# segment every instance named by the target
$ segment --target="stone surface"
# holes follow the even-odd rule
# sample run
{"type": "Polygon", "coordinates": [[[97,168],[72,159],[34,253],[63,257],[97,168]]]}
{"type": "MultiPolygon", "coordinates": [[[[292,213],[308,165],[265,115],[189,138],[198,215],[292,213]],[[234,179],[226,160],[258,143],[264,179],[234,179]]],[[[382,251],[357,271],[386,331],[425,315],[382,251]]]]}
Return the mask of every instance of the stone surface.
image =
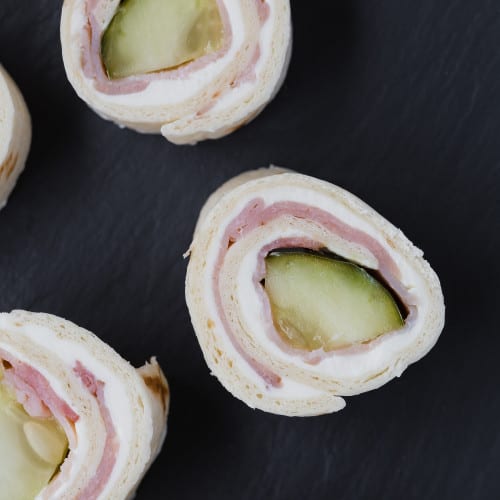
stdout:
{"type": "Polygon", "coordinates": [[[158,136],[143,136],[101,120],[79,100],[65,77],[58,33],[61,0],[2,0],[0,7],[1,61],[17,81],[33,115],[34,139],[28,166],[6,208],[0,212],[0,311],[22,308],[59,314],[95,332],[136,365],[156,353],[172,385],[172,409],[166,446],[139,489],[137,500],[174,499],[303,500],[499,498],[500,414],[497,311],[500,243],[500,10],[496,1],[331,0],[314,11],[308,2],[294,1],[295,47],[289,75],[281,93],[256,121],[227,138],[190,147],[175,147],[158,136]],[[401,378],[374,392],[348,399],[347,408],[339,414],[307,419],[282,418],[250,410],[224,390],[209,373],[192,331],[184,300],[185,251],[189,244],[198,212],[210,192],[234,174],[272,162],[334,182],[360,196],[398,226],[423,250],[442,280],[447,304],[447,326],[435,349],[401,378]]]}

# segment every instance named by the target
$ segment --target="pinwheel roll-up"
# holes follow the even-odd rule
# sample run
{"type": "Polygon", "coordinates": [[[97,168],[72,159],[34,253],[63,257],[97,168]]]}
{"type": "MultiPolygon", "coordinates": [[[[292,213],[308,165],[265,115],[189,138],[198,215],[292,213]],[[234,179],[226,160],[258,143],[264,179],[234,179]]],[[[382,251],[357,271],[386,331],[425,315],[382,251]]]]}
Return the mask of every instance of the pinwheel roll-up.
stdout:
{"type": "Polygon", "coordinates": [[[65,320],[49,315],[16,311],[9,314],[0,314],[0,438],[2,445],[0,480],[3,498],[19,499],[32,498],[52,500],[68,499],[119,499],[132,498],[140,480],[160,450],[165,437],[169,398],[167,382],[155,358],[137,370],[93,334],[65,320]]]}
{"type": "Polygon", "coordinates": [[[64,63],[69,80],[80,97],[102,117],[141,132],[162,134],[171,142],[183,144],[226,135],[253,119],[277,93],[285,77],[291,53],[291,21],[289,0],[65,0],[61,19],[61,35],[64,63]]]}
{"type": "Polygon", "coordinates": [[[403,372],[411,364],[426,354],[436,342],[444,324],[444,305],[439,280],[419,250],[397,229],[371,208],[347,191],[326,182],[278,168],[270,168],[246,173],[228,182],[209,198],[200,216],[191,247],[186,284],[186,297],[194,328],[209,367],[227,389],[251,407],[278,414],[305,416],[338,411],[346,405],[343,398],[377,388],[403,372]]]}
{"type": "Polygon", "coordinates": [[[17,86],[0,64],[0,210],[6,204],[9,196],[14,187],[19,176],[24,168],[31,142],[31,120],[26,104],[17,86]]]}

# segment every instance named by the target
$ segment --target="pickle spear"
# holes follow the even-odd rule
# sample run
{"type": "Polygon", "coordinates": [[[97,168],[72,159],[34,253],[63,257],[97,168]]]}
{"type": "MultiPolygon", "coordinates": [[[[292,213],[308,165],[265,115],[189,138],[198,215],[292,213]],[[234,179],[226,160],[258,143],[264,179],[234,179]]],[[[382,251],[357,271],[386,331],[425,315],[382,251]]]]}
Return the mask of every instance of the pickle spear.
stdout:
{"type": "Polygon", "coordinates": [[[101,52],[102,62],[110,79],[116,79],[174,68],[220,49],[223,45],[224,33],[222,21],[216,0],[122,0],[114,16],[103,34],[101,41],[101,52]]]}
{"type": "Polygon", "coordinates": [[[58,470],[67,453],[68,443],[65,433],[56,421],[52,418],[34,418],[29,416],[8,388],[2,385],[0,372],[0,441],[1,445],[0,466],[0,498],[16,500],[32,500],[50,481],[53,476],[58,470]]]}
{"type": "Polygon", "coordinates": [[[310,252],[297,250],[298,251],[271,252],[266,259],[265,289],[270,301],[274,324],[281,337],[293,347],[313,351],[321,348],[327,351],[348,347],[357,344],[370,341],[384,334],[402,327],[404,323],[400,310],[390,292],[378,281],[365,270],[353,263],[310,252]]]}

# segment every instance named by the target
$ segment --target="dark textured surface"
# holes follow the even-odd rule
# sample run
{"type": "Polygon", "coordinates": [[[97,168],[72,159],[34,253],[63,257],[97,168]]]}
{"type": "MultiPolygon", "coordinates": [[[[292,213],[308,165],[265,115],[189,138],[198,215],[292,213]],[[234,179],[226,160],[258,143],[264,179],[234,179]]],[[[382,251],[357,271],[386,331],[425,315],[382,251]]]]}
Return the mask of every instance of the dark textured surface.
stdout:
{"type": "Polygon", "coordinates": [[[139,490],[138,499],[488,499],[500,498],[500,418],[498,306],[500,214],[500,9],[494,0],[418,0],[331,0],[312,10],[310,2],[294,0],[295,49],[289,76],[279,96],[256,121],[228,138],[191,147],[176,147],[157,136],[141,136],[101,120],[76,97],[63,72],[58,31],[60,8],[59,0],[0,0],[0,58],[25,94],[33,118],[34,139],[27,167],[9,203],[0,214],[0,311],[22,308],[59,314],[93,331],[136,365],[157,353],[171,383],[172,403],[169,434],[164,449],[139,490]],[[357,194],[402,229],[422,249],[441,278],[448,308],[446,329],[434,350],[397,380],[376,391],[347,400],[347,408],[338,414],[308,419],[289,419],[251,410],[231,396],[209,374],[191,328],[184,300],[185,261],[181,257],[188,246],[198,212],[210,192],[233,174],[272,162],[332,181],[357,194]]]}

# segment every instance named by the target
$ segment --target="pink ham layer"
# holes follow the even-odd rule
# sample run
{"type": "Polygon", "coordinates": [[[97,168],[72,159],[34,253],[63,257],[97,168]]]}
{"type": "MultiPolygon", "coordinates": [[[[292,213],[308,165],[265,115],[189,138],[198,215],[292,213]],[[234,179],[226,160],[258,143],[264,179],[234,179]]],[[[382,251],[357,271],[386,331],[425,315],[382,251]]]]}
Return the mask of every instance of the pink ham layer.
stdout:
{"type": "MultiPolygon", "coordinates": [[[[136,93],[144,91],[152,81],[172,79],[184,79],[191,73],[199,70],[214,62],[225,55],[230,47],[232,39],[232,29],[229,21],[229,17],[223,0],[216,0],[220,11],[224,32],[225,44],[218,52],[201,57],[193,62],[182,65],[175,69],[156,72],[114,80],[109,79],[103,66],[101,55],[101,45],[102,31],[95,17],[94,12],[101,0],[88,0],[86,4],[87,14],[87,20],[82,39],[82,67],[85,76],[94,80],[94,86],[99,92],[110,95],[116,95],[136,93]]],[[[232,83],[232,88],[255,77],[255,68],[260,56],[260,48],[258,43],[254,56],[248,68],[232,83]]],[[[255,0],[260,20],[263,25],[269,16],[270,10],[269,5],[263,0],[255,0]]]]}
{"type": "Polygon", "coordinates": [[[31,416],[35,418],[40,417],[45,418],[54,416],[65,430],[68,431],[68,422],[73,433],[73,424],[78,421],[79,417],[53,390],[45,377],[40,372],[18,360],[13,356],[0,349],[0,359],[8,362],[12,368],[4,368],[4,378],[7,383],[16,393],[17,400],[22,404],[26,412],[31,416]]]}
{"type": "Polygon", "coordinates": [[[269,300],[261,284],[265,276],[265,257],[270,251],[280,248],[304,248],[315,250],[325,247],[323,243],[304,238],[280,238],[265,246],[259,252],[257,266],[253,277],[253,281],[263,305],[266,333],[270,339],[278,345],[283,352],[300,357],[306,362],[316,364],[325,359],[339,354],[348,355],[372,348],[389,335],[399,335],[414,323],[416,314],[413,295],[409,294],[400,281],[400,271],[393,259],[380,243],[363,231],[353,228],[333,215],[318,208],[294,202],[279,202],[266,206],[262,199],[258,198],[249,202],[242,211],[228,226],[224,234],[212,276],[213,289],[218,313],[229,339],[236,350],[265,382],[266,386],[281,387],[282,379],[246,352],[232,330],[223,308],[219,285],[221,268],[229,247],[257,228],[275,219],[285,216],[308,220],[322,226],[327,230],[345,240],[362,246],[370,251],[378,261],[378,270],[410,311],[404,328],[384,335],[370,342],[339,350],[326,352],[323,349],[311,352],[293,348],[285,343],[274,327],[269,300]]]}
{"type": "MultiPolygon", "coordinates": [[[[70,443],[70,447],[77,445],[77,439],[73,439],[74,433],[74,424],[79,420],[79,416],[54,392],[46,378],[37,370],[18,360],[13,356],[0,349],[0,359],[8,362],[12,366],[4,369],[4,377],[7,384],[15,390],[17,399],[29,415],[35,418],[47,418],[53,416],[58,421],[65,431],[70,443]]],[[[116,457],[119,450],[119,445],[116,432],[108,409],[105,402],[104,391],[105,384],[101,381],[97,381],[92,373],[87,370],[78,360],[74,371],[90,393],[96,398],[106,431],[106,442],[101,460],[94,476],[84,490],[74,499],[85,500],[92,500],[97,498],[99,494],[104,488],[116,462],[116,457]]],[[[57,478],[48,488],[56,487],[57,478]]]]}
{"type": "Polygon", "coordinates": [[[103,419],[106,431],[106,439],[104,447],[104,451],[95,474],[85,489],[77,497],[78,500],[89,500],[96,499],[104,488],[116,463],[116,458],[120,447],[111,416],[105,402],[104,391],[105,384],[101,381],[97,381],[94,375],[90,372],[78,361],[74,370],[88,390],[97,400],[102,419],[103,419]]]}

